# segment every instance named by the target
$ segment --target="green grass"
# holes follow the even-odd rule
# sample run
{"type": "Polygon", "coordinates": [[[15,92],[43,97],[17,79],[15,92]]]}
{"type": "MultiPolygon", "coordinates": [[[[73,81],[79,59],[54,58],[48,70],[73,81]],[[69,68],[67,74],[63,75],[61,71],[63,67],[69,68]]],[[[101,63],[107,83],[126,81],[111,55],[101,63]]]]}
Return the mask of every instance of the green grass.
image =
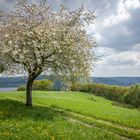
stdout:
{"type": "MultiPolygon", "coordinates": [[[[105,139],[107,140],[114,136],[113,135],[113,134],[109,132],[104,130],[101,134],[99,129],[93,128],[88,128],[85,126],[77,124],[74,124],[67,121],[61,116],[61,113],[56,112],[50,109],[45,107],[41,107],[27,108],[22,104],[16,101],[5,100],[1,100],[0,105],[2,106],[0,107],[1,111],[0,124],[1,124],[0,131],[0,136],[1,140],[12,140],[17,139],[17,140],[21,139],[26,140],[26,139],[35,140],[46,140],[44,139],[51,140],[70,140],[68,139],[77,140],[81,139],[83,140],[87,139],[92,140],[93,137],[96,140],[101,139],[105,139]]],[[[112,139],[116,140],[119,138],[116,136],[112,139]]]]}
{"type": "Polygon", "coordinates": [[[0,93],[0,125],[1,123],[0,132],[0,139],[18,139],[21,137],[24,139],[42,139],[71,140],[88,139],[86,140],[113,139],[123,139],[123,137],[129,138],[140,139],[140,111],[137,109],[130,109],[119,106],[113,105],[113,102],[100,97],[94,96],[94,95],[77,92],[57,92],[33,91],[33,102],[36,107],[30,108],[26,108],[23,103],[25,99],[24,92],[14,92],[0,93]],[[70,120],[65,118],[71,118],[70,120]]]}

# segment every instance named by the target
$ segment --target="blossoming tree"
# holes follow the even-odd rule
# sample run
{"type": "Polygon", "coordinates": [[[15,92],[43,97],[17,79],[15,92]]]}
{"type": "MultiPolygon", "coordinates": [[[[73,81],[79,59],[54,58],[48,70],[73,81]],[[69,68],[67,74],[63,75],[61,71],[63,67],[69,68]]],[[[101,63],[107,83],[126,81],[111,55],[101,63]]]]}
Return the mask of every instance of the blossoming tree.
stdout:
{"type": "Polygon", "coordinates": [[[0,50],[5,59],[7,59],[8,68],[14,72],[16,70],[21,72],[25,71],[28,76],[27,84],[26,89],[26,106],[32,106],[32,85],[34,80],[42,73],[47,71],[51,72],[64,73],[68,74],[72,72],[81,73],[82,76],[88,76],[94,63],[94,58],[93,48],[95,45],[94,39],[91,36],[87,35],[85,27],[89,24],[93,24],[95,17],[94,12],[89,11],[85,11],[83,7],[76,10],[70,10],[61,5],[58,11],[52,9],[45,1],[35,4],[26,2],[28,0],[20,0],[16,3],[15,8],[12,13],[0,12],[0,50]]]}

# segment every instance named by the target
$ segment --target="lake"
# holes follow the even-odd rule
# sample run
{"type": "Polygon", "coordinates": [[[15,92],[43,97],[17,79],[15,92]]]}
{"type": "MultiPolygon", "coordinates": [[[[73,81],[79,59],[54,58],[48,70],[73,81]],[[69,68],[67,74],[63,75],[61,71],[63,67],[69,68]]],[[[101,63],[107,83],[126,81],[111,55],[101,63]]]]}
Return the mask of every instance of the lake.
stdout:
{"type": "Polygon", "coordinates": [[[17,89],[17,87],[0,87],[0,92],[5,92],[12,91],[16,91],[17,89]]]}

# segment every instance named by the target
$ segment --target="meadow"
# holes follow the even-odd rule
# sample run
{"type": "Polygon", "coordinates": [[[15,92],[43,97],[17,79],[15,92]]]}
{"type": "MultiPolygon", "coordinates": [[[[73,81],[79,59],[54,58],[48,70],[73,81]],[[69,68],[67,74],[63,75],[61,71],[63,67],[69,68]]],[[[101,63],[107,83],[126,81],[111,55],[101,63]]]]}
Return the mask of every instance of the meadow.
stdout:
{"type": "Polygon", "coordinates": [[[0,131],[0,138],[3,140],[20,139],[53,140],[86,140],[110,140],[133,139],[140,140],[140,110],[136,109],[128,108],[122,105],[112,101],[90,94],[83,93],[79,92],[74,92],[66,91],[68,92],[56,91],[33,91],[33,100],[34,108],[28,108],[24,106],[25,98],[25,91],[21,91],[17,92],[10,92],[0,93],[0,125],[1,123],[0,131]]]}

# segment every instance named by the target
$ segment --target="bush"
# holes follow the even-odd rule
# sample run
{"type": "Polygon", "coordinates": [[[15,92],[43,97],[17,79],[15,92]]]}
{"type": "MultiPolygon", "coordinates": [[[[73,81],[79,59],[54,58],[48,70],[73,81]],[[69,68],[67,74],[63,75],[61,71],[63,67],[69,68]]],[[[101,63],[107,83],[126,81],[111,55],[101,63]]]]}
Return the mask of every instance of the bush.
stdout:
{"type": "Polygon", "coordinates": [[[128,88],[124,87],[117,86],[113,86],[102,84],[91,83],[83,84],[76,83],[76,84],[71,85],[71,90],[73,91],[77,91],[86,92],[94,94],[98,96],[102,96],[108,99],[116,101],[123,102],[123,96],[128,92],[128,88]]]}
{"type": "Polygon", "coordinates": [[[134,85],[136,86],[131,86],[130,91],[129,89],[128,95],[127,93],[124,97],[124,101],[126,104],[130,104],[136,107],[140,107],[140,85],[134,85]]]}
{"type": "MultiPolygon", "coordinates": [[[[53,82],[49,80],[35,80],[33,84],[33,90],[53,90],[53,82]]],[[[26,90],[26,86],[22,86],[24,85],[20,86],[19,86],[17,90],[18,91],[25,91],[26,90]]]]}
{"type": "Polygon", "coordinates": [[[82,86],[78,83],[74,83],[76,84],[72,84],[70,88],[71,91],[80,91],[80,86],[82,86]]]}
{"type": "Polygon", "coordinates": [[[91,83],[83,84],[75,83],[77,84],[72,84],[71,86],[71,90],[74,91],[78,91],[91,93],[97,95],[97,96],[101,96],[111,100],[132,105],[135,107],[140,107],[140,85],[137,85],[129,87],[114,86],[102,84],[91,83]]]}
{"type": "Polygon", "coordinates": [[[49,80],[35,80],[33,84],[33,90],[53,90],[53,82],[49,80]]]}
{"type": "Polygon", "coordinates": [[[26,90],[26,86],[24,85],[22,85],[18,87],[17,90],[18,91],[25,91],[26,90]]]}

